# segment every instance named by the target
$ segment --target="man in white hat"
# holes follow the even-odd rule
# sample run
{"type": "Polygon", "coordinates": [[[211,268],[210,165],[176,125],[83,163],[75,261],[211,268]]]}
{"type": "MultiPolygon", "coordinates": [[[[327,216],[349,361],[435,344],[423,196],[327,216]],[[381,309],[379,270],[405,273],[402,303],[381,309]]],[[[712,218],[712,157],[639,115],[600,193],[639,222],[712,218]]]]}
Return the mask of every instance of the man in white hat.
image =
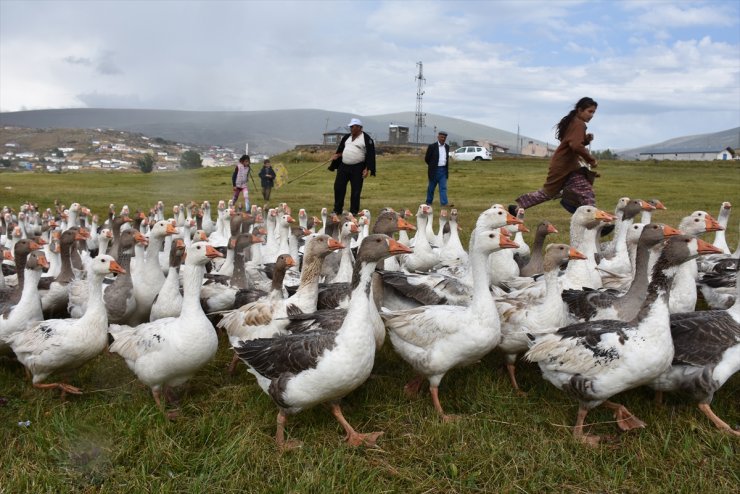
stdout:
{"type": "Polygon", "coordinates": [[[334,206],[333,211],[341,216],[346,194],[347,182],[351,184],[350,212],[356,216],[360,210],[360,197],[364,179],[370,174],[375,176],[376,172],[375,165],[375,151],[374,142],[370,136],[363,132],[362,122],[356,118],[352,118],[349,124],[350,133],[343,136],[335,153],[332,157],[332,162],[328,169],[337,172],[334,184],[334,206]]]}

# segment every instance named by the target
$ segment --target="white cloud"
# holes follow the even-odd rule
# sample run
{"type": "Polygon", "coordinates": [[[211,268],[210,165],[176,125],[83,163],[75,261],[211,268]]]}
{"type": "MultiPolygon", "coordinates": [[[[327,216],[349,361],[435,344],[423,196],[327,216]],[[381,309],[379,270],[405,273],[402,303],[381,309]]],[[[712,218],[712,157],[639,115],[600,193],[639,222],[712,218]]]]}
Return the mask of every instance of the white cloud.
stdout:
{"type": "Polygon", "coordinates": [[[511,131],[519,124],[524,135],[553,142],[552,126],[581,96],[590,95],[600,102],[599,115],[591,124],[601,130],[598,144],[613,148],[644,144],[648,138],[674,137],[723,122],[729,127],[740,125],[740,49],[737,38],[738,7],[730,2],[451,2],[181,2],[174,10],[172,2],[96,2],[93,9],[89,2],[0,2],[0,110],[96,106],[204,110],[253,110],[317,108],[369,115],[414,110],[416,90],[416,62],[423,61],[425,79],[424,111],[467,119],[511,131]],[[620,132],[610,119],[645,122],[644,128],[635,126],[620,132]],[[715,22],[709,22],[708,11],[715,11],[715,22]],[[37,14],[41,3],[46,15],[37,14]]]}

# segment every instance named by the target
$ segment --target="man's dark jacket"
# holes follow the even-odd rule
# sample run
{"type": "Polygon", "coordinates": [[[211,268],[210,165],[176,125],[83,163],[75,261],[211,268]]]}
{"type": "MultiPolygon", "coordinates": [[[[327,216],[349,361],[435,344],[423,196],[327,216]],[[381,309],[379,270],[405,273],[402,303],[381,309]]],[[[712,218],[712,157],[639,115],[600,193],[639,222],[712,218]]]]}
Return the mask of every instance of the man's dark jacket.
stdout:
{"type": "MultiPolygon", "coordinates": [[[[429,145],[426,152],[425,161],[428,166],[428,179],[433,180],[437,171],[439,159],[439,148],[438,141],[429,145]]],[[[445,168],[445,175],[448,179],[449,171],[450,158],[449,149],[449,145],[445,143],[444,147],[447,156],[447,160],[445,168]]]]}
{"type": "MultiPolygon", "coordinates": [[[[365,146],[366,154],[363,168],[367,168],[372,176],[376,176],[376,165],[374,141],[367,133],[363,132],[363,134],[365,141],[365,146]]],[[[352,135],[350,134],[346,134],[342,138],[336,151],[336,153],[342,153],[344,149],[346,140],[352,135]]],[[[342,161],[342,156],[332,161],[328,169],[331,171],[338,169],[342,161]]]]}

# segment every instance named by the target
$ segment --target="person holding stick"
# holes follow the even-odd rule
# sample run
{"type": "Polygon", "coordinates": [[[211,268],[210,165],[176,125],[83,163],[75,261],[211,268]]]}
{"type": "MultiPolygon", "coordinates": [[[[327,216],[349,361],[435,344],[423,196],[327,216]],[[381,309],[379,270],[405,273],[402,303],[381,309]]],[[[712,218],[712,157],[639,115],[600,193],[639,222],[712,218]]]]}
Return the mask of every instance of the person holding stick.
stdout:
{"type": "Polygon", "coordinates": [[[334,186],[334,212],[341,216],[346,194],[347,182],[351,184],[350,211],[354,216],[360,212],[360,199],[364,179],[369,175],[376,176],[374,140],[363,131],[362,121],[353,117],[349,123],[350,133],[343,136],[328,168],[331,171],[337,170],[334,186]]]}

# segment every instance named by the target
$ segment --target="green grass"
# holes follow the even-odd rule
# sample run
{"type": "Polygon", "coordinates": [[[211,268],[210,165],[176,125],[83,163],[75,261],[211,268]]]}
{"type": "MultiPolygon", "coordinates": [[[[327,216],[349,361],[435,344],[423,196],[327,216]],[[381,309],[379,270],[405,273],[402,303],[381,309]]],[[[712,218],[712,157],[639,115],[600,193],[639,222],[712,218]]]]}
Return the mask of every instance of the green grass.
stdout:
{"type": "MultiPolygon", "coordinates": [[[[501,368],[503,360],[495,351],[477,365],[451,371],[441,383],[440,396],[447,411],[463,417],[450,425],[439,422],[427,394],[411,401],[403,396],[402,386],[413,374],[388,346],[378,354],[372,378],[343,401],[346,418],[360,431],[385,430],[377,449],[352,449],[343,445],[341,428],[323,406],[308,410],[289,420],[288,436],[304,441],[304,448],[280,455],[273,442],[277,409],[242,366],[234,378],[224,373],[231,356],[224,336],[217,357],[182,389],[181,419],[170,423],[159,414],[150,395],[117,356],[102,355],[70,376],[70,382],[86,392],[61,403],[57,393],[34,390],[25,379],[22,367],[8,359],[0,360],[0,394],[9,400],[0,410],[0,436],[7,442],[0,455],[0,492],[416,492],[734,492],[740,483],[740,441],[719,433],[688,398],[671,394],[663,407],[655,407],[649,390],[636,389],[615,397],[649,425],[646,429],[617,436],[614,442],[592,450],[577,444],[570,436],[577,404],[542,379],[536,366],[519,364],[519,379],[527,397],[514,394],[501,368]],[[31,427],[18,427],[17,422],[31,420],[31,427]]],[[[0,206],[30,200],[46,208],[56,198],[67,204],[77,200],[103,216],[109,203],[147,210],[159,198],[169,207],[176,202],[226,199],[230,196],[230,168],[144,175],[120,173],[0,174],[0,206]]],[[[654,219],[677,226],[679,219],[699,208],[716,215],[723,200],[740,206],[740,165],[729,163],[602,162],[595,192],[600,206],[611,212],[620,196],[662,199],[669,210],[656,213],[654,219]]],[[[450,176],[450,199],[459,207],[465,240],[479,212],[495,202],[507,204],[519,194],[540,187],[546,168],[544,160],[501,160],[483,164],[454,163],[450,176]]],[[[383,206],[416,208],[425,197],[426,169],[419,157],[379,157],[378,176],[365,181],[362,205],[374,212],[383,206]]],[[[317,215],[321,206],[331,206],[333,174],[322,167],[273,193],[273,202],[283,201],[317,215]]],[[[740,378],[736,375],[717,393],[712,408],[732,426],[740,423],[740,378]]],[[[529,209],[526,218],[530,228],[546,217],[561,230],[558,240],[567,240],[568,215],[555,201],[529,209]]],[[[596,408],[587,419],[596,434],[617,434],[610,412],[596,408]]],[[[324,155],[295,164],[292,153],[273,160],[287,164],[292,179],[324,161],[324,155]]],[[[738,240],[737,216],[732,216],[727,241],[733,249],[738,240]]]]}

